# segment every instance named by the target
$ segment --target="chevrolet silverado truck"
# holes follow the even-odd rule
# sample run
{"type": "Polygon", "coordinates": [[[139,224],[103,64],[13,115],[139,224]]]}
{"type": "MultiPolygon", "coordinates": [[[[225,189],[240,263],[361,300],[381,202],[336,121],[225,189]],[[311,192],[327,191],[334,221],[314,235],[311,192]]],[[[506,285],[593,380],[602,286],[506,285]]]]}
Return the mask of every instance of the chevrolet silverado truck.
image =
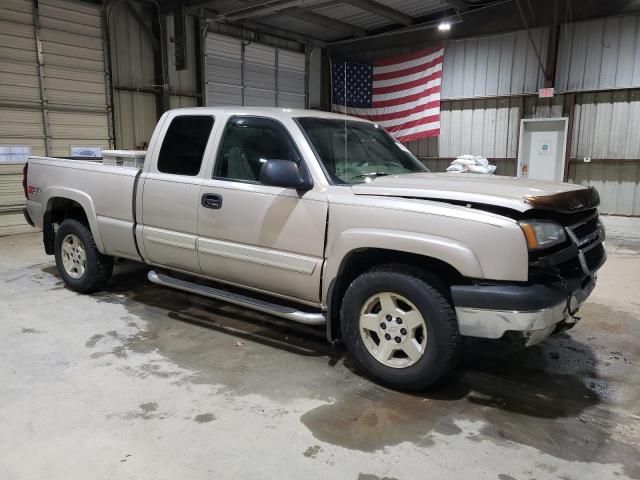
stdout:
{"type": "Polygon", "coordinates": [[[70,289],[86,294],[104,288],[111,276],[115,258],[131,259],[153,266],[148,280],[160,285],[205,296],[305,324],[325,325],[328,341],[341,341],[360,369],[380,383],[400,390],[422,390],[432,385],[456,367],[466,337],[515,341],[527,347],[576,324],[578,309],[594,288],[597,271],[605,261],[604,230],[598,218],[598,191],[577,185],[501,177],[432,173],[380,125],[357,118],[315,111],[240,107],[179,109],[166,112],[158,122],[142,164],[109,165],[93,162],[31,156],[25,168],[26,219],[42,229],[45,253],[54,255],[59,274],[70,289]]]}

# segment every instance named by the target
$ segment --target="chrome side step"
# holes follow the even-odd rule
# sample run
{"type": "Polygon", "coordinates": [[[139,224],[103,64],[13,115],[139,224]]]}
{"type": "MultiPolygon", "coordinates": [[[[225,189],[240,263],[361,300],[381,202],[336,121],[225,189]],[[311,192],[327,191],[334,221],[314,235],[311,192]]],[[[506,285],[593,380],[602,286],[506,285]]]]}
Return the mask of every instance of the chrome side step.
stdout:
{"type": "Polygon", "coordinates": [[[204,296],[279,317],[307,325],[324,325],[326,322],[324,315],[320,313],[303,312],[290,307],[275,304],[243,295],[214,288],[175,278],[153,271],[148,271],[148,279],[153,283],[204,296]]]}

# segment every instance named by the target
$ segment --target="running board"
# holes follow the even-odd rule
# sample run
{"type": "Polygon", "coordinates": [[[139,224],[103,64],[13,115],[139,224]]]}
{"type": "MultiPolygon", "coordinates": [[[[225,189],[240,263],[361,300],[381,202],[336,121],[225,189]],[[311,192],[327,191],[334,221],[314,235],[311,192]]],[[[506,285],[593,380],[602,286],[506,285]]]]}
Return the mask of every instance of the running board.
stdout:
{"type": "Polygon", "coordinates": [[[276,304],[235,293],[222,290],[175,278],[153,271],[148,271],[148,279],[153,283],[204,296],[271,315],[308,325],[324,325],[326,322],[324,315],[320,313],[303,312],[290,307],[276,304]]]}

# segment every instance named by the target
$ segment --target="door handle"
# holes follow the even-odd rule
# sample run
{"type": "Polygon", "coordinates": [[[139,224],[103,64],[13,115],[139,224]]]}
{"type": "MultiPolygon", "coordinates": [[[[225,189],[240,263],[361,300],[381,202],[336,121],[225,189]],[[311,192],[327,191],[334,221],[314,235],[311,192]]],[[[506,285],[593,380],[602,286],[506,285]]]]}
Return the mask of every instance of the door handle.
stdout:
{"type": "Polygon", "coordinates": [[[202,195],[201,200],[201,205],[206,208],[215,209],[220,209],[222,205],[222,196],[218,194],[213,194],[207,193],[202,195]]]}

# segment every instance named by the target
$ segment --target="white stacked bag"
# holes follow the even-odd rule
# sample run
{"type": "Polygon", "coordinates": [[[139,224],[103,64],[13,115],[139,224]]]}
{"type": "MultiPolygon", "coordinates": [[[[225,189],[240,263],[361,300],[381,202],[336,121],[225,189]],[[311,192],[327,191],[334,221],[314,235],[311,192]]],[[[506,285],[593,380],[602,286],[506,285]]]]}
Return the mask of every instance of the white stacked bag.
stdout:
{"type": "Polygon", "coordinates": [[[472,155],[461,155],[454,160],[446,170],[447,172],[458,173],[494,174],[497,166],[491,165],[490,166],[488,161],[485,157],[472,155]]]}

